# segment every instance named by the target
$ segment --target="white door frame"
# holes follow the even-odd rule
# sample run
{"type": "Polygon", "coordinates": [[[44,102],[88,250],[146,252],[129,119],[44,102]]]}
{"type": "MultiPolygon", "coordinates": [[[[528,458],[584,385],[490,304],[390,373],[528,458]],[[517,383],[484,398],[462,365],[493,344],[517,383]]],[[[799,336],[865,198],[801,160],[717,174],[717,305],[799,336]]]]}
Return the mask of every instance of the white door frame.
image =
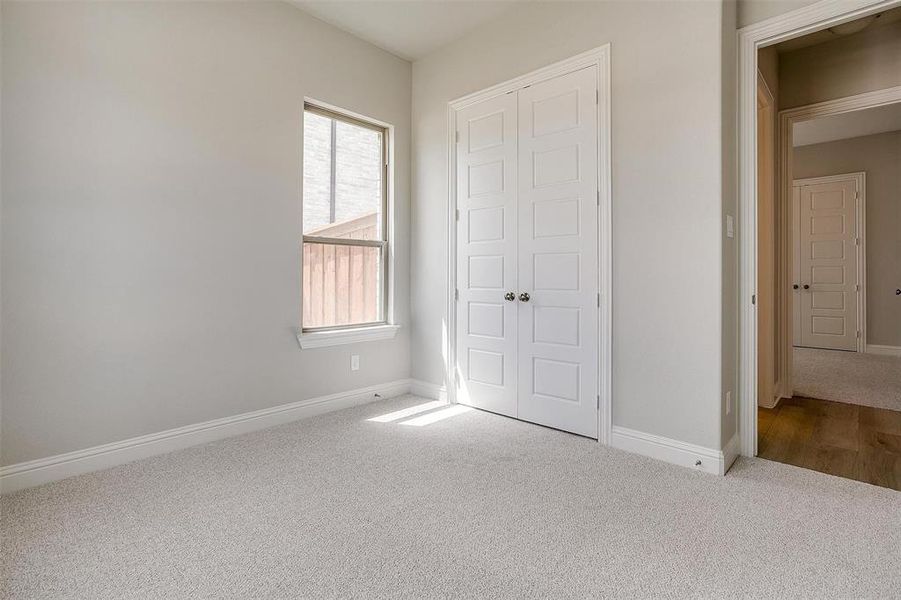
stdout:
{"type": "MultiPolygon", "coordinates": [[[[856,342],[857,347],[856,351],[862,353],[866,351],[866,175],[864,171],[844,174],[798,179],[793,180],[792,189],[804,186],[854,180],[856,184],[858,193],[855,210],[856,214],[858,243],[856,247],[857,257],[857,329],[860,333],[856,342]]],[[[795,246],[800,235],[799,224],[792,218],[792,245],[795,246]]],[[[794,193],[789,196],[794,204],[794,193]]],[[[792,302],[798,301],[793,296],[792,302]]]]}
{"type": "MultiPolygon", "coordinates": [[[[765,128],[762,135],[770,143],[770,149],[766,157],[769,164],[769,192],[772,197],[768,199],[772,204],[773,214],[769,215],[771,222],[775,224],[775,217],[777,205],[777,178],[776,157],[777,143],[776,132],[777,110],[775,98],[759,68],[757,74],[757,116],[765,119],[765,128]]],[[[776,241],[774,236],[772,247],[768,250],[772,253],[772,261],[770,265],[771,289],[773,293],[770,301],[773,302],[770,326],[774,333],[770,350],[772,354],[772,381],[767,383],[772,386],[771,390],[772,394],[767,393],[764,397],[764,405],[768,407],[776,405],[782,385],[782,380],[778,377],[781,371],[775,367],[780,354],[777,352],[776,319],[779,312],[775,297],[777,278],[780,272],[776,260],[776,241]]],[[[758,120],[758,142],[761,136],[760,125],[758,120]]],[[[759,153],[756,165],[760,163],[759,153]]],[[[761,329],[756,329],[758,337],[761,329]]],[[[756,178],[760,174],[759,169],[756,178]]]]}
{"type": "Polygon", "coordinates": [[[469,95],[448,102],[448,162],[447,275],[447,303],[445,311],[445,378],[449,402],[456,403],[456,273],[456,255],[457,251],[456,228],[457,211],[456,198],[456,114],[458,110],[490,98],[517,90],[523,87],[591,66],[597,68],[598,82],[598,203],[599,301],[598,419],[598,441],[603,444],[610,444],[612,425],[612,306],[612,236],[611,209],[612,187],[611,182],[610,43],[469,95]]]}
{"type": "MultiPolygon", "coordinates": [[[[740,232],[739,263],[739,308],[740,314],[739,337],[739,391],[741,455],[754,456],[757,452],[757,365],[756,308],[753,299],[756,292],[757,212],[756,189],[757,167],[756,128],[757,96],[757,51],[761,48],[892,8],[901,5],[901,0],[822,0],[816,3],[743,28],[738,31],[739,114],[738,131],[739,178],[738,185],[740,232]]],[[[791,193],[791,178],[782,176],[785,172],[790,173],[790,151],[786,155],[783,141],[780,162],[780,194],[791,193]]],[[[784,135],[793,112],[811,108],[803,107],[780,113],[780,135],[784,135]]],[[[780,206],[785,207],[780,196],[780,206]]],[[[830,103],[842,103],[839,99],[830,103]]]]}

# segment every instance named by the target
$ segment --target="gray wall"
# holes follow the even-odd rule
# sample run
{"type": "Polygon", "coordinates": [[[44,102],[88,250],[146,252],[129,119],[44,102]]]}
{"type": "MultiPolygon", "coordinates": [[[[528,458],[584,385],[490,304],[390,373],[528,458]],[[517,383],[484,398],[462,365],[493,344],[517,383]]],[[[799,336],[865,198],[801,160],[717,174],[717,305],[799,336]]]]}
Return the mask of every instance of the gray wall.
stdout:
{"type": "Polygon", "coordinates": [[[734,38],[734,17],[724,25],[722,5],[717,2],[615,2],[571,3],[525,4],[413,65],[414,145],[412,302],[414,309],[413,376],[436,384],[443,381],[442,337],[445,300],[445,261],[447,190],[447,102],[453,99],[611,41],[612,47],[613,222],[613,407],[615,424],[710,447],[721,444],[721,407],[724,339],[734,346],[734,336],[723,335],[723,142],[730,137],[723,123],[723,75],[735,64],[722,65],[724,34],[734,38]]]}
{"type": "Polygon", "coordinates": [[[877,345],[901,346],[901,300],[893,291],[901,286],[901,132],[886,133],[799,147],[794,149],[793,170],[796,179],[862,171],[866,173],[867,343],[877,345]]]}
{"type": "Polygon", "coordinates": [[[409,250],[405,236],[399,235],[397,312],[402,328],[396,340],[301,351],[293,335],[299,316],[301,110],[305,95],[396,125],[397,228],[409,230],[410,64],[281,3],[4,3],[2,29],[2,276],[2,461],[4,465],[409,376],[409,250]],[[350,353],[361,354],[361,371],[349,371],[350,353]]]}
{"type": "Polygon", "coordinates": [[[872,27],[856,34],[779,55],[780,96],[779,105],[781,109],[790,108],[901,85],[901,21],[892,24],[872,27]]]}
{"type": "Polygon", "coordinates": [[[737,14],[739,28],[743,27],[789,12],[799,9],[818,1],[820,0],[737,0],[738,7],[737,14]]]}
{"type": "MultiPolygon", "coordinates": [[[[721,337],[722,363],[720,398],[720,446],[724,447],[739,430],[738,390],[738,359],[739,318],[738,301],[739,273],[737,237],[729,238],[725,235],[725,223],[721,222],[720,232],[722,243],[722,331],[721,337]],[[731,408],[726,401],[726,393],[732,391],[731,408]]],[[[721,44],[722,142],[721,148],[722,172],[722,202],[723,222],[727,215],[732,215],[737,225],[738,211],[737,182],[738,170],[736,153],[731,150],[737,147],[737,69],[737,46],[735,33],[737,14],[737,7],[735,1],[727,1],[723,3],[721,44]]]]}

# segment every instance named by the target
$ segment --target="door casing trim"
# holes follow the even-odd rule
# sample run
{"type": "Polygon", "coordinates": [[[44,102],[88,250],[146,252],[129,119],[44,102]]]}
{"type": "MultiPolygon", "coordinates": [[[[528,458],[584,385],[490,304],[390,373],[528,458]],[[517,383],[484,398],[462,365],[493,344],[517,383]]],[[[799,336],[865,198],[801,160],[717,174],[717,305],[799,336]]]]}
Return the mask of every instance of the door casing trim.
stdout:
{"type": "Polygon", "coordinates": [[[457,269],[456,210],[456,112],[468,106],[546,80],[591,66],[597,68],[598,84],[597,116],[598,120],[598,259],[599,271],[598,342],[599,346],[597,372],[598,390],[598,442],[609,446],[612,435],[612,203],[610,59],[611,47],[610,43],[449,102],[447,112],[448,188],[447,239],[447,269],[444,343],[445,357],[445,380],[449,403],[456,403],[456,275],[457,269]]]}

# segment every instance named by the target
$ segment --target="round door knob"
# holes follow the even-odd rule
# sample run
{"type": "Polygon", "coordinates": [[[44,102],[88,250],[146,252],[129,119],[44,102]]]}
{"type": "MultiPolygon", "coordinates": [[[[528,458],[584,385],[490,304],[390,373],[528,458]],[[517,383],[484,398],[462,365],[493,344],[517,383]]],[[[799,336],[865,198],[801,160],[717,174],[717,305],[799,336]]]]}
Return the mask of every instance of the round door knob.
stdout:
{"type": "Polygon", "coordinates": [[[797,284],[793,284],[793,289],[795,289],[795,290],[799,289],[799,285],[797,284]]]}
{"type": "Polygon", "coordinates": [[[895,295],[897,296],[901,296],[901,289],[896,289],[895,291],[895,295]]]}
{"type": "Polygon", "coordinates": [[[519,300],[523,302],[527,302],[530,300],[530,296],[528,293],[524,292],[520,294],[519,299],[519,300]]]}
{"type": "Polygon", "coordinates": [[[510,291],[511,292],[507,292],[504,296],[505,300],[510,301],[514,301],[516,297],[514,292],[510,291]]]}
{"type": "Polygon", "coordinates": [[[805,290],[809,289],[809,285],[805,284],[803,285],[803,289],[805,289],[805,290]]]}

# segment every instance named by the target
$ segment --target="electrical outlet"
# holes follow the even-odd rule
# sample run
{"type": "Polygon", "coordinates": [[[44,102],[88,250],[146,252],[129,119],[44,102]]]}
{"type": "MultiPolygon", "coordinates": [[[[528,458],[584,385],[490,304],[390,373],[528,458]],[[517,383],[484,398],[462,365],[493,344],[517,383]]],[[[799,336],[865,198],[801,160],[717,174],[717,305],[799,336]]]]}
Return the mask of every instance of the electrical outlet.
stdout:
{"type": "Polygon", "coordinates": [[[726,413],[727,415],[731,414],[732,410],[732,392],[727,390],[726,395],[726,413]]]}
{"type": "Polygon", "coordinates": [[[354,371],[358,371],[360,367],[360,359],[359,355],[351,355],[351,370],[354,371]]]}

